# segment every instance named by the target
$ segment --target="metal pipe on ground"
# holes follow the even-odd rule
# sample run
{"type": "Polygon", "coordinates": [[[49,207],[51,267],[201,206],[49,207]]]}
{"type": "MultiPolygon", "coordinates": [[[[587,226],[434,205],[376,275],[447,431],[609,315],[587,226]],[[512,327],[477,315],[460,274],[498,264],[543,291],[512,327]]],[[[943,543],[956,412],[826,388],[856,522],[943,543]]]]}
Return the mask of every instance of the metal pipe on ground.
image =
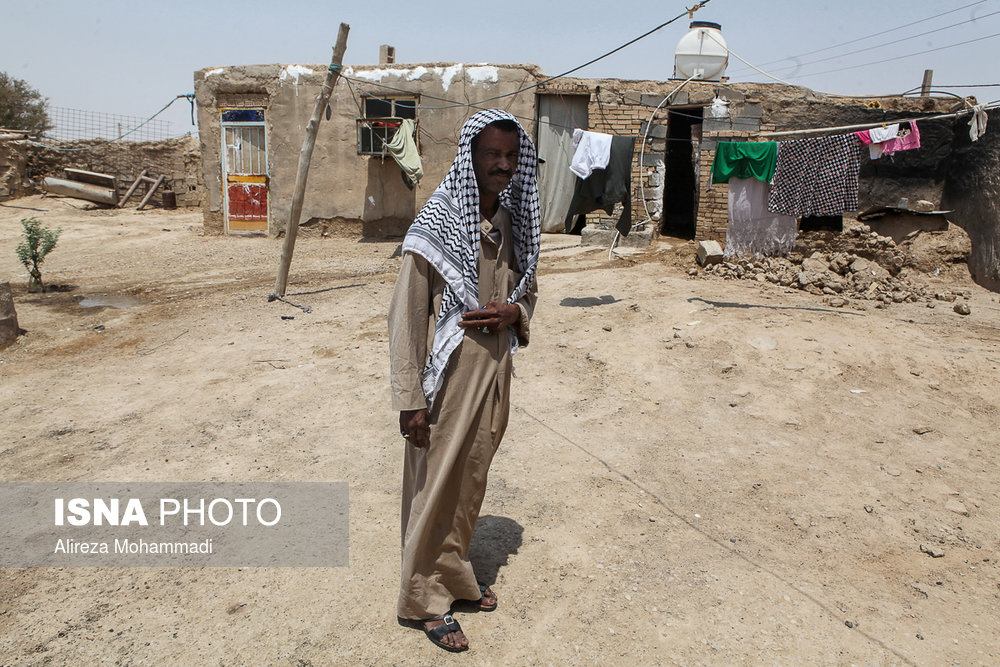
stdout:
{"type": "Polygon", "coordinates": [[[40,185],[45,192],[83,199],[94,202],[114,206],[118,205],[115,190],[90,184],[51,177],[45,177],[40,185]]]}

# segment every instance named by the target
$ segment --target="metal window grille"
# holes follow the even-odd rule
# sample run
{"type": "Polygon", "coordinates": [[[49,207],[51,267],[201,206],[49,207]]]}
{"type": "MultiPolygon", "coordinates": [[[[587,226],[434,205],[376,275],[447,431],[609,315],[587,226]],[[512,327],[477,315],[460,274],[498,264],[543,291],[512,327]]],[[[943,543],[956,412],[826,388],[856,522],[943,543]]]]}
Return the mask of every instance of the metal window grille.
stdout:
{"type": "Polygon", "coordinates": [[[49,117],[54,127],[45,134],[47,138],[59,141],[95,139],[113,140],[127,133],[122,139],[128,141],[157,141],[173,137],[171,122],[155,118],[149,121],[145,118],[51,106],[48,107],[49,117]]]}
{"type": "Polygon", "coordinates": [[[227,167],[227,173],[233,175],[257,175],[266,174],[266,165],[265,128],[261,126],[225,126],[225,140],[227,167]]]}
{"type": "Polygon", "coordinates": [[[358,147],[358,155],[371,155],[384,157],[388,155],[384,144],[392,141],[403,119],[410,119],[417,123],[416,113],[417,99],[412,97],[371,98],[366,97],[364,101],[364,117],[357,119],[358,147]]]}

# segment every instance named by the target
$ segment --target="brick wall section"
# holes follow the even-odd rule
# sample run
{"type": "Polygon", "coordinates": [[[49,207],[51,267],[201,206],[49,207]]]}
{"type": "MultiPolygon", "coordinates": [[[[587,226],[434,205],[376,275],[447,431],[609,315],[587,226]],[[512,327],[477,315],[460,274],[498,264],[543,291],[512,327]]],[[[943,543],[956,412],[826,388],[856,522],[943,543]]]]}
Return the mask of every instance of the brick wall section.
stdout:
{"type": "Polygon", "coordinates": [[[735,129],[745,125],[739,118],[709,121],[707,118],[703,128],[703,136],[700,155],[700,181],[702,189],[700,196],[695,235],[695,240],[715,240],[724,245],[728,220],[728,185],[724,183],[711,184],[712,165],[714,160],[716,143],[720,141],[748,141],[759,132],[774,131],[774,125],[753,123],[751,129],[735,129]]]}
{"type": "MultiPolygon", "coordinates": [[[[632,219],[633,226],[647,221],[643,203],[643,188],[647,206],[654,221],[658,221],[662,207],[665,142],[665,111],[660,111],[652,126],[644,152],[642,146],[643,131],[654,108],[643,103],[643,94],[615,92],[599,88],[594,89],[577,86],[544,86],[539,92],[549,94],[571,94],[590,93],[588,110],[589,126],[587,130],[622,136],[630,136],[636,139],[632,165],[631,191],[632,219]]],[[[587,215],[587,225],[612,230],[621,215],[622,207],[619,203],[610,216],[599,210],[587,215]]],[[[647,229],[648,225],[639,225],[638,230],[647,229]]]]}
{"type": "Polygon", "coordinates": [[[759,104],[747,103],[739,99],[736,104],[729,104],[728,117],[715,119],[707,108],[703,122],[699,164],[701,189],[696,221],[695,240],[715,240],[724,245],[728,220],[728,184],[711,184],[711,175],[717,141],[747,141],[762,131],[772,130],[774,126],[761,124],[761,109],[759,104]]]}
{"type": "MultiPolygon", "coordinates": [[[[632,166],[631,189],[632,221],[633,225],[646,221],[639,179],[644,179],[643,184],[646,189],[646,196],[652,196],[651,190],[657,188],[649,183],[649,172],[655,173],[656,163],[662,164],[663,149],[657,155],[648,144],[644,153],[641,146],[642,138],[640,126],[649,119],[652,109],[642,106],[638,99],[633,105],[627,102],[628,97],[603,91],[592,93],[588,111],[590,130],[615,135],[636,137],[632,166]],[[640,154],[647,166],[640,164],[640,154]]],[[[613,228],[620,216],[622,208],[619,203],[610,217],[600,210],[588,215],[588,224],[604,228],[613,228]]],[[[659,190],[662,201],[662,185],[659,190]]]]}
{"type": "MultiPolygon", "coordinates": [[[[183,137],[153,142],[132,142],[122,141],[106,144],[100,140],[65,142],[59,144],[59,148],[77,148],[92,146],[88,150],[60,151],[22,142],[16,142],[26,161],[26,177],[39,184],[45,176],[65,178],[64,168],[68,167],[109,174],[115,176],[119,194],[123,195],[140,173],[146,169],[152,177],[165,176],[164,184],[152,200],[153,205],[160,205],[159,193],[166,185],[175,192],[177,205],[188,207],[200,206],[203,192],[200,149],[197,137],[183,137]]],[[[127,205],[137,206],[148,186],[141,185],[127,205]]]]}

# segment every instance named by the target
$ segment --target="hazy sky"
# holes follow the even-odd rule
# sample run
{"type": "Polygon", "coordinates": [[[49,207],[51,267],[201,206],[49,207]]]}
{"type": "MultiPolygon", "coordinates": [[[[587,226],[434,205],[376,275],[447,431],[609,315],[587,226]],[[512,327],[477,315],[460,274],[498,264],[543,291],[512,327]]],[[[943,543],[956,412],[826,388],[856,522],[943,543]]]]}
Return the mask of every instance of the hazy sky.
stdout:
{"type": "MultiPolygon", "coordinates": [[[[552,76],[581,64],[672,18],[693,2],[620,0],[605,3],[557,0],[509,0],[499,9],[489,9],[490,3],[372,1],[351,3],[247,0],[241,3],[80,1],[57,1],[9,5],[3,12],[0,46],[0,69],[33,85],[56,106],[147,118],[178,94],[193,92],[193,71],[206,67],[266,63],[328,64],[340,21],[351,25],[345,64],[376,64],[380,43],[396,45],[397,62],[536,63],[552,76]]],[[[822,91],[847,94],[895,94],[919,86],[925,68],[934,69],[934,85],[1000,83],[1000,0],[933,2],[929,0],[840,0],[833,2],[810,0],[711,0],[694,18],[719,22],[731,51],[761,68],[788,81],[822,91]]],[[[689,27],[686,17],[574,76],[665,79],[672,75],[674,47],[689,27]]],[[[192,130],[188,102],[181,100],[160,117],[170,121],[173,135],[192,130]]],[[[728,73],[733,81],[769,81],[732,57],[728,73]]],[[[1000,87],[950,90],[985,102],[1000,99],[1000,87]]]]}

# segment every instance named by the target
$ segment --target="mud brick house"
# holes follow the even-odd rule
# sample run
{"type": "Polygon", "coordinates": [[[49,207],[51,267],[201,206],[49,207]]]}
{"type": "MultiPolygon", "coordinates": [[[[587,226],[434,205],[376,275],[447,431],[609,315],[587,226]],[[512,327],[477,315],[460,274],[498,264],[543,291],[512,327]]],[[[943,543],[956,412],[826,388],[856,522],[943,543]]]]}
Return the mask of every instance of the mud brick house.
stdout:
{"type": "MultiPolygon", "coordinates": [[[[475,108],[501,107],[519,117],[539,148],[544,232],[562,231],[576,178],[568,171],[574,128],[635,137],[631,187],[633,234],[645,242],[657,236],[724,240],[727,221],[727,188],[709,182],[717,142],[769,138],[769,133],[808,130],[831,135],[829,128],[935,116],[968,108],[967,102],[951,96],[833,96],[786,84],[559,78],[550,81],[536,65],[398,64],[384,58],[382,64],[345,67],[320,128],[310,170],[302,220],[352,230],[367,236],[399,236],[439,183],[454,158],[460,126],[475,108]],[[401,118],[414,119],[424,179],[411,190],[383,147],[401,118]]],[[[327,69],[325,65],[258,65],[203,69],[194,74],[203,166],[205,230],[209,233],[279,233],[287,222],[298,157],[306,125],[327,69]]],[[[954,211],[951,221],[965,228],[974,242],[970,267],[979,283],[1000,289],[1000,122],[993,120],[985,138],[971,145],[965,116],[920,122],[922,148],[875,162],[862,157],[860,210],[922,199],[954,211]]],[[[611,228],[619,215],[588,214],[588,227],[611,228]]],[[[775,136],[778,141],[811,135],[775,136]]]]}

